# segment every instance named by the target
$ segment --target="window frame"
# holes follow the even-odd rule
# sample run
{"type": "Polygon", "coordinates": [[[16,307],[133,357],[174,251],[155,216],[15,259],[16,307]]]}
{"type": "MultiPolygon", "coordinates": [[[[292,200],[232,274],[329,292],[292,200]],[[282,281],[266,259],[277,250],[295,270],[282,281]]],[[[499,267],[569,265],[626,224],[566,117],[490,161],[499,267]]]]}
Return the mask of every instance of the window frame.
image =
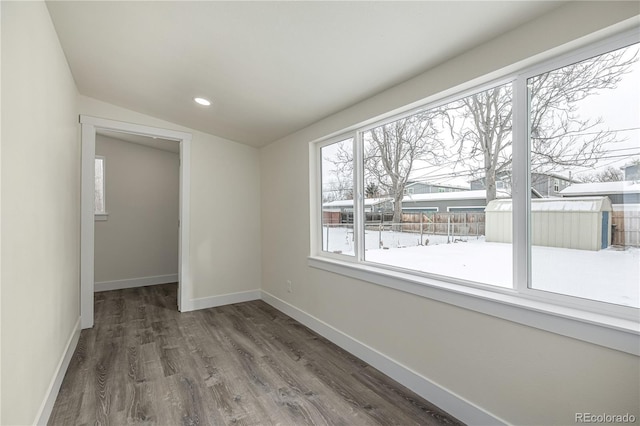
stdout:
{"type": "MultiPolygon", "coordinates": [[[[350,132],[337,135],[311,146],[312,151],[310,156],[313,162],[312,170],[316,170],[315,178],[311,180],[312,184],[315,180],[315,188],[312,188],[312,192],[317,194],[314,205],[319,213],[319,215],[316,221],[317,226],[312,226],[316,230],[311,234],[312,248],[315,244],[315,255],[319,255],[338,260],[352,261],[357,255],[357,248],[354,255],[330,252],[323,249],[323,221],[322,178],[322,148],[351,139],[353,140],[354,159],[355,157],[355,133],[350,132]],[[313,245],[313,241],[318,242],[313,245]]],[[[353,213],[354,221],[354,248],[360,246],[356,242],[356,238],[355,223],[357,223],[356,214],[364,207],[356,198],[355,185],[354,183],[354,209],[353,213]]],[[[354,169],[354,174],[353,179],[355,183],[356,170],[354,169]]],[[[310,251],[313,255],[314,250],[310,251]]]]}
{"type": "Polygon", "coordinates": [[[94,217],[96,221],[106,221],[108,218],[109,212],[108,214],[106,199],[106,157],[101,155],[95,155],[95,160],[101,160],[102,164],[102,194],[104,211],[96,211],[94,205],[94,217]]]}
{"type": "Polygon", "coordinates": [[[640,34],[635,30],[630,30],[546,60],[540,61],[488,82],[458,91],[452,89],[447,96],[435,96],[430,100],[403,112],[367,122],[332,137],[311,142],[310,156],[311,180],[316,183],[319,196],[311,196],[311,229],[317,229],[322,237],[322,222],[317,226],[314,217],[322,208],[321,196],[320,151],[321,147],[353,137],[354,144],[354,224],[355,256],[339,255],[322,251],[322,241],[319,247],[312,235],[308,265],[398,290],[451,304],[629,353],[640,355],[640,309],[530,288],[531,282],[531,184],[527,79],[581,61],[640,42],[640,34]],[[513,288],[500,287],[364,261],[364,237],[362,233],[363,207],[363,193],[362,136],[364,132],[423,110],[435,108],[458,99],[507,83],[512,83],[513,104],[513,153],[512,167],[513,237],[512,244],[513,288]]]}
{"type": "MultiPolygon", "coordinates": [[[[515,234],[517,225],[521,227],[520,232],[527,234],[519,241],[527,240],[526,256],[514,258],[514,270],[516,261],[523,280],[514,281],[520,293],[534,299],[575,307],[583,310],[631,319],[638,321],[640,317],[640,309],[566,295],[528,287],[532,284],[531,273],[530,227],[531,219],[531,196],[530,191],[521,191],[526,193],[524,197],[514,198],[514,244],[516,240],[515,234]],[[526,230],[523,223],[516,224],[516,207],[520,212],[526,208],[526,214],[520,216],[526,216],[526,230]],[[526,259],[527,265],[523,264],[526,259]]],[[[539,63],[525,69],[518,73],[516,79],[517,103],[514,99],[514,129],[516,110],[520,112],[526,111],[528,117],[527,80],[530,78],[628,46],[640,43],[640,33],[635,29],[600,41],[539,63]]],[[[524,140],[519,143],[520,149],[526,148],[526,152],[519,152],[520,156],[519,169],[526,165],[527,170],[530,170],[530,152],[529,145],[528,124],[521,120],[518,125],[526,128],[519,129],[520,135],[524,140]]],[[[530,171],[526,179],[530,187],[530,171]]],[[[521,251],[525,252],[525,247],[519,247],[521,251]]],[[[516,143],[514,135],[514,156],[516,143]]],[[[519,178],[525,179],[524,175],[519,178]]],[[[514,157],[514,166],[516,162],[514,157]]]]}

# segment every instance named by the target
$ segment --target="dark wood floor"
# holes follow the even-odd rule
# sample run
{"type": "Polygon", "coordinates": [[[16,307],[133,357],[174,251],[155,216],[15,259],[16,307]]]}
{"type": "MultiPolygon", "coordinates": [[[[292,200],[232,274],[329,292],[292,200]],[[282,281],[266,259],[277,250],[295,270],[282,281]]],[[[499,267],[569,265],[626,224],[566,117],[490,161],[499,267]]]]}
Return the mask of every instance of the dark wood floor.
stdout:
{"type": "Polygon", "coordinates": [[[250,302],[180,314],[176,308],[176,284],[95,293],[95,328],[82,331],[79,343],[65,377],[49,421],[49,425],[120,425],[136,423],[163,425],[409,425],[459,424],[454,420],[415,394],[287,316],[261,301],[250,302]]]}

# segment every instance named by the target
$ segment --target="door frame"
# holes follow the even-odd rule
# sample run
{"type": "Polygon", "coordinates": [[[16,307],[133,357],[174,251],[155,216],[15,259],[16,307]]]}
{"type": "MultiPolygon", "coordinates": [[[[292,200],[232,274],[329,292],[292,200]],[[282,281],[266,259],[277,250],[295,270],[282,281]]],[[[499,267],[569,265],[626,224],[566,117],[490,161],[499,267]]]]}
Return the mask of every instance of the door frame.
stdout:
{"type": "Polygon", "coordinates": [[[81,230],[80,253],[80,303],[81,329],[92,328],[94,324],[94,263],[95,219],[94,203],[95,193],[95,149],[96,131],[99,129],[178,141],[180,146],[179,189],[179,220],[178,283],[177,304],[180,312],[191,310],[189,296],[192,292],[190,276],[189,237],[190,199],[190,152],[192,135],[188,133],[88,116],[80,114],[81,134],[81,230]]]}

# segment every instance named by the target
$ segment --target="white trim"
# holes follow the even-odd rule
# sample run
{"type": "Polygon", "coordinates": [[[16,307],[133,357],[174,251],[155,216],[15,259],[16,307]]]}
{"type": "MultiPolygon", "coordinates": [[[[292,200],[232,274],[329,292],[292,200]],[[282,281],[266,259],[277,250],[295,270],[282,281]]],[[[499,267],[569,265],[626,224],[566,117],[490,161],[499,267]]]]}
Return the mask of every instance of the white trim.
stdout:
{"type": "Polygon", "coordinates": [[[310,218],[311,225],[309,230],[310,244],[310,254],[315,255],[322,251],[323,237],[323,217],[322,209],[321,168],[317,163],[321,157],[320,144],[309,143],[309,170],[311,174],[309,181],[310,218]]]}
{"type": "Polygon", "coordinates": [[[184,311],[184,306],[191,298],[193,286],[191,281],[190,268],[190,204],[191,148],[191,135],[187,135],[190,137],[183,139],[180,143],[180,165],[179,188],[179,233],[178,262],[179,285],[177,298],[178,310],[184,311]]]}
{"type": "Polygon", "coordinates": [[[81,232],[80,275],[81,284],[80,289],[80,305],[81,327],[84,329],[93,327],[94,319],[94,248],[95,226],[94,195],[95,187],[95,144],[96,128],[90,123],[83,123],[81,127],[81,232]]]}
{"type": "Polygon", "coordinates": [[[515,80],[512,89],[513,96],[512,105],[512,197],[512,264],[513,268],[512,283],[513,287],[522,293],[527,287],[531,277],[530,265],[531,261],[530,241],[531,229],[531,184],[530,151],[529,106],[528,91],[525,80],[520,78],[515,80]]]}
{"type": "Polygon", "coordinates": [[[492,425],[507,424],[507,422],[414,371],[408,367],[315,317],[263,290],[262,291],[262,300],[321,335],[340,347],[374,367],[464,423],[479,425],[492,425]]]}
{"type": "Polygon", "coordinates": [[[63,380],[79,340],[81,329],[80,330],[81,320],[79,316],[67,342],[65,349],[57,366],[55,372],[45,395],[45,397],[38,411],[34,424],[39,425],[45,425],[47,424],[56,400],[63,380]]]}
{"type": "Polygon", "coordinates": [[[141,287],[152,285],[174,283],[178,281],[178,274],[167,274],[169,275],[153,276],[109,281],[95,282],[94,291],[96,292],[107,291],[130,288],[141,287]]]}
{"type": "Polygon", "coordinates": [[[81,325],[83,329],[92,327],[94,320],[94,237],[95,218],[94,211],[95,172],[94,160],[95,156],[95,149],[96,129],[103,129],[118,132],[175,140],[180,142],[180,182],[179,209],[180,213],[179,246],[179,271],[178,308],[181,312],[193,292],[190,274],[190,255],[189,251],[190,213],[189,198],[190,190],[190,146],[192,135],[188,133],[142,125],[111,120],[84,115],[80,115],[82,156],[81,179],[81,302],[80,310],[81,314],[81,325]]]}
{"type": "MultiPolygon", "coordinates": [[[[353,222],[365,224],[366,220],[366,201],[364,195],[365,184],[364,179],[364,173],[363,142],[362,132],[356,132],[355,136],[352,140],[352,145],[353,157],[355,164],[353,172],[353,187],[354,201],[358,200],[354,204],[354,213],[353,222]]],[[[356,259],[360,261],[364,260],[365,234],[364,227],[352,227],[355,242],[356,241],[354,254],[356,259]]],[[[370,211],[372,212],[374,208],[374,204],[370,204],[370,211]]],[[[382,199],[384,204],[389,200],[382,199]]],[[[327,228],[327,233],[330,231],[327,228]]]]}
{"type": "Polygon", "coordinates": [[[190,311],[195,310],[205,309],[228,305],[233,304],[257,300],[261,300],[261,291],[257,289],[253,290],[208,297],[193,299],[191,299],[189,305],[190,311]]]}
{"type": "Polygon", "coordinates": [[[312,267],[401,291],[435,300],[539,329],[588,342],[635,355],[640,357],[640,325],[635,320],[614,317],[603,314],[585,311],[581,309],[558,305],[542,300],[538,300],[528,295],[518,294],[513,290],[483,288],[443,281],[418,275],[385,269],[366,264],[350,263],[324,257],[308,257],[308,265],[312,267]]]}
{"type": "Polygon", "coordinates": [[[94,218],[95,216],[95,221],[107,221],[108,219],[109,213],[107,212],[103,212],[105,213],[95,213],[94,218]]]}

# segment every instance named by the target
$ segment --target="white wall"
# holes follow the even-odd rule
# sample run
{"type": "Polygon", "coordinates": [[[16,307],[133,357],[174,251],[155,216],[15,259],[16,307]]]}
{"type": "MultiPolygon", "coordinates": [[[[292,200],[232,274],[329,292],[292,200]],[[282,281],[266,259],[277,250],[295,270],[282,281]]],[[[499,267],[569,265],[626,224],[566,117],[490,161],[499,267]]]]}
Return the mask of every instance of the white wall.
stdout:
{"type": "Polygon", "coordinates": [[[496,417],[515,424],[574,424],[574,412],[611,413],[631,413],[639,417],[640,383],[640,363],[638,357],[413,295],[309,267],[306,258],[309,252],[309,142],[480,77],[567,43],[571,46],[581,43],[574,40],[638,14],[637,3],[581,2],[571,4],[417,77],[270,145],[261,150],[262,180],[262,242],[263,290],[391,359],[496,417]],[[286,280],[293,282],[293,292],[286,291],[286,280]]]}
{"type": "MultiPolygon", "coordinates": [[[[2,261],[2,256],[1,243],[0,246],[0,424],[2,420],[2,347],[1,328],[2,320],[2,267],[1,269],[2,261]]],[[[2,109],[1,107],[2,103],[1,99],[2,87],[1,80],[2,82],[2,56],[0,53],[0,189],[2,181],[1,177],[2,175],[1,159],[2,145],[2,109]]],[[[0,190],[0,242],[2,235],[2,207],[2,195],[0,190]]],[[[0,4],[0,47],[2,44],[2,33],[1,29],[2,15],[2,8],[0,4]]]]}
{"type": "MultiPolygon", "coordinates": [[[[2,267],[1,269],[2,261],[1,243],[0,246],[0,424],[2,420],[2,348],[1,327],[2,319],[2,267]]],[[[2,143],[2,109],[1,107],[2,103],[1,99],[2,87],[1,80],[2,82],[2,58],[0,53],[0,189],[2,181],[1,177],[2,175],[1,159],[2,143]]],[[[1,205],[2,195],[0,190],[0,241],[2,236],[2,210],[1,205]]],[[[1,29],[2,15],[2,8],[0,4],[0,47],[2,44],[2,33],[1,29]]]]}
{"type": "Polygon", "coordinates": [[[2,137],[1,179],[2,209],[1,216],[2,238],[1,258],[2,306],[1,314],[2,364],[2,424],[33,424],[38,417],[70,339],[76,334],[79,315],[79,187],[80,156],[75,85],[45,5],[41,2],[1,2],[2,60],[2,137]]]}
{"type": "Polygon", "coordinates": [[[193,134],[191,145],[191,165],[190,244],[192,292],[187,299],[196,300],[199,307],[217,303],[219,296],[249,292],[259,290],[261,277],[260,214],[260,169],[259,150],[243,145],[116,106],[83,96],[78,96],[79,113],[92,116],[186,132],[193,134]]]}
{"type": "Polygon", "coordinates": [[[107,221],[95,221],[95,254],[94,275],[97,289],[112,289],[116,286],[130,286],[140,281],[148,284],[177,281],[178,267],[178,240],[179,154],[103,136],[96,135],[96,155],[104,156],[106,165],[106,205],[108,213],[107,221]]]}

